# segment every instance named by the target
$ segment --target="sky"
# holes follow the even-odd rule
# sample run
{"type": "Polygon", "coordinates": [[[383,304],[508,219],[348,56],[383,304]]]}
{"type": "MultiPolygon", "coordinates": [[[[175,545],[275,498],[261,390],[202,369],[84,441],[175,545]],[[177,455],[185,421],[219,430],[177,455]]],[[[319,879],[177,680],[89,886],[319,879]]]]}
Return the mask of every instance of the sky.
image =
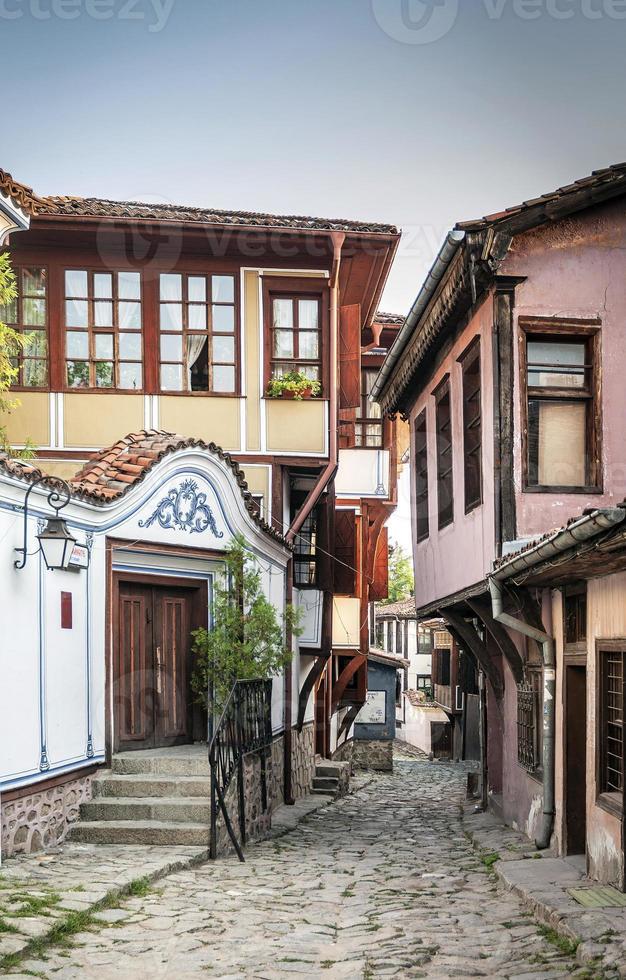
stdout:
{"type": "MultiPolygon", "coordinates": [[[[0,35],[4,116],[0,149],[0,166],[40,193],[59,193],[392,222],[403,229],[403,240],[381,304],[385,311],[406,313],[446,233],[455,222],[502,209],[626,158],[626,0],[0,0],[0,35]]],[[[405,505],[391,531],[402,538],[405,505]]]]}

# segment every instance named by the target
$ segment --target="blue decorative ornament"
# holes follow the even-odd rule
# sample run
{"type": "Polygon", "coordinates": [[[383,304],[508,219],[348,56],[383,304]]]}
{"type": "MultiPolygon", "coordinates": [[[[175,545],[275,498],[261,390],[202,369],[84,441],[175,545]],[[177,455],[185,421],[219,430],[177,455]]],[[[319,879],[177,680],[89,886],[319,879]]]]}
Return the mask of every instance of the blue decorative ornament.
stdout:
{"type": "Polygon", "coordinates": [[[197,484],[192,480],[184,480],[178,489],[172,488],[168,493],[159,503],[152,515],[144,521],[139,521],[139,526],[147,528],[156,522],[164,529],[178,529],[192,533],[202,533],[209,528],[215,537],[222,538],[224,532],[218,531],[214,515],[211,509],[206,503],[207,497],[205,493],[199,493],[197,484]]]}

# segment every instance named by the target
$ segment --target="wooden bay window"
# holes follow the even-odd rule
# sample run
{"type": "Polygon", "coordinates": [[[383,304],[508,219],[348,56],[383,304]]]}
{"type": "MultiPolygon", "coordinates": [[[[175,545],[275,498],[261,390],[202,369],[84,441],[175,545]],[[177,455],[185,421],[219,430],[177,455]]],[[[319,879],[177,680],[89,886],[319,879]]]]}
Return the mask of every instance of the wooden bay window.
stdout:
{"type": "Polygon", "coordinates": [[[6,306],[0,309],[0,320],[12,328],[27,340],[25,345],[12,352],[11,363],[19,371],[13,387],[26,388],[48,388],[48,314],[47,291],[47,270],[41,267],[27,266],[14,268],[18,296],[6,306]]]}
{"type": "Polygon", "coordinates": [[[453,457],[451,403],[449,376],[446,376],[435,392],[436,441],[437,455],[438,524],[440,530],[453,522],[454,517],[453,494],[453,457]]]}
{"type": "Polygon", "coordinates": [[[482,503],[482,459],[481,370],[480,341],[478,337],[460,358],[462,367],[464,481],[465,505],[466,514],[482,503]]]}
{"type": "Polygon", "coordinates": [[[328,330],[328,288],[308,278],[268,276],[263,276],[263,300],[265,367],[265,386],[273,378],[278,378],[293,372],[300,372],[313,381],[318,381],[324,386],[328,380],[324,361],[328,330]]]}
{"type": "Polygon", "coordinates": [[[140,273],[135,272],[106,272],[74,269],[64,271],[64,303],[66,382],[68,388],[143,390],[142,356],[142,314],[140,273]]]}
{"type": "Polygon", "coordinates": [[[356,448],[383,448],[383,421],[380,406],[376,403],[370,401],[370,395],[376,378],[379,372],[379,368],[370,368],[361,370],[361,391],[359,415],[356,420],[355,443],[356,448]]]}
{"type": "Polygon", "coordinates": [[[534,323],[522,326],[521,357],[524,423],[524,482],[526,490],[561,491],[570,492],[599,490],[601,469],[600,451],[599,332],[597,328],[570,324],[553,325],[549,333],[543,324],[534,323]]]}
{"type": "Polygon", "coordinates": [[[235,394],[237,390],[237,356],[235,276],[223,274],[212,275],[167,273],[160,275],[160,391],[165,392],[202,392],[216,394],[235,394]]]}

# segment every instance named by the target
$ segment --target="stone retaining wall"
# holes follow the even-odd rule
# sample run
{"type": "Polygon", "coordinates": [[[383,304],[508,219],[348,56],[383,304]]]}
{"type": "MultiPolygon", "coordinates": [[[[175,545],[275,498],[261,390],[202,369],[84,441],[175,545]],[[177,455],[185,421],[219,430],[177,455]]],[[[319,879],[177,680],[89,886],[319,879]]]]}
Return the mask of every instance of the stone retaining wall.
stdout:
{"type": "Polygon", "coordinates": [[[92,775],[80,777],[48,789],[38,790],[34,786],[28,794],[18,799],[4,802],[0,798],[1,824],[0,839],[2,857],[8,857],[21,853],[26,854],[52,848],[65,838],[72,824],[78,820],[80,804],[92,798],[92,775]]]}
{"type": "Polygon", "coordinates": [[[339,747],[333,754],[333,760],[350,761],[352,766],[353,770],[378,771],[393,772],[393,742],[389,740],[372,740],[350,739],[339,747]]]}
{"type": "Polygon", "coordinates": [[[304,725],[301,732],[293,728],[292,735],[292,790],[294,798],[298,799],[310,793],[315,772],[315,741],[314,722],[304,725]]]}

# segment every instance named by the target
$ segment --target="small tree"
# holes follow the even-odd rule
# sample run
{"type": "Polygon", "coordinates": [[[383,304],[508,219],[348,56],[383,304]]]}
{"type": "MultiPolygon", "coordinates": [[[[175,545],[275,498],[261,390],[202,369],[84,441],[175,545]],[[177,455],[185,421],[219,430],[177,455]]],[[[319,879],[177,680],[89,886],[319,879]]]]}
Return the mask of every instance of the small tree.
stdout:
{"type": "Polygon", "coordinates": [[[237,535],[225,553],[226,573],[223,581],[214,585],[214,624],[211,630],[201,628],[193,631],[193,649],[196,659],[192,680],[192,688],[198,702],[208,707],[208,692],[211,687],[217,711],[224,706],[235,679],[266,679],[284,669],[291,661],[291,650],[286,646],[285,636],[300,635],[300,611],[289,605],[281,617],[262,591],[260,566],[247,550],[243,537],[237,535]]]}
{"type": "Polygon", "coordinates": [[[414,594],[414,576],[411,558],[406,554],[401,546],[397,545],[390,548],[389,563],[389,586],[387,604],[407,599],[414,594]]]}
{"type": "MultiPolygon", "coordinates": [[[[31,340],[30,335],[23,335],[4,323],[5,311],[11,308],[17,297],[17,286],[15,277],[7,254],[3,252],[0,256],[0,415],[4,415],[19,405],[19,401],[7,397],[7,393],[18,377],[19,371],[17,360],[20,350],[27,348],[31,340]]],[[[30,458],[33,454],[33,448],[29,443],[25,449],[17,453],[10,446],[5,425],[0,425],[0,451],[23,458],[30,458]]]]}

